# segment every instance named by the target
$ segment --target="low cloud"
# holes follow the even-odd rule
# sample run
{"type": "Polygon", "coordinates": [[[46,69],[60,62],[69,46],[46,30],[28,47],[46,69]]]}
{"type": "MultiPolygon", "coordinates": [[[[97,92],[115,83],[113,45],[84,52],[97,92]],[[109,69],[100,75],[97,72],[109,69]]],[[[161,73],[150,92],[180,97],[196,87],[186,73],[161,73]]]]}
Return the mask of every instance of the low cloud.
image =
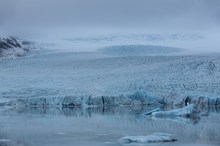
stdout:
{"type": "Polygon", "coordinates": [[[95,27],[118,28],[122,27],[137,28],[174,28],[191,29],[199,27],[203,28],[217,26],[220,24],[220,0],[169,0],[95,0],[21,0],[0,0],[0,22],[1,26],[21,27],[41,27],[45,26],[52,27],[95,27]]]}

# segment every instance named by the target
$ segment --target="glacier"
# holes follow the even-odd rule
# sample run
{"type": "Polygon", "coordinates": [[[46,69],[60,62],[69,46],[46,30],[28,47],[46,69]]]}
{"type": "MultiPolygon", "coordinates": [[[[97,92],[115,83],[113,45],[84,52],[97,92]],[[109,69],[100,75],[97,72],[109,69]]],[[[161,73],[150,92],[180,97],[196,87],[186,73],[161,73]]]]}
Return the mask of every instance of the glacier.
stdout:
{"type": "MultiPolygon", "coordinates": [[[[152,45],[142,45],[132,44],[130,45],[113,45],[99,48],[94,51],[79,52],[69,51],[60,51],[48,49],[48,45],[40,47],[46,49],[41,49],[25,56],[10,60],[0,60],[0,78],[1,82],[0,87],[0,106],[31,107],[48,107],[52,106],[67,107],[72,107],[74,106],[81,107],[125,106],[132,105],[168,105],[183,106],[187,104],[195,104],[199,106],[216,106],[220,104],[219,80],[220,76],[220,61],[218,53],[212,54],[187,54],[187,49],[181,49],[177,47],[172,47],[152,45]],[[128,53],[131,49],[133,53],[128,53]]],[[[30,43],[17,41],[22,47],[26,45],[30,47],[30,43]]],[[[7,39],[1,39],[3,43],[7,39]]],[[[33,48],[38,44],[32,44],[33,48]]],[[[92,39],[92,42],[86,41],[92,44],[94,39],[92,39]]],[[[35,49],[30,49],[30,53],[35,49]]],[[[54,45],[49,46],[54,48],[54,45]]]]}

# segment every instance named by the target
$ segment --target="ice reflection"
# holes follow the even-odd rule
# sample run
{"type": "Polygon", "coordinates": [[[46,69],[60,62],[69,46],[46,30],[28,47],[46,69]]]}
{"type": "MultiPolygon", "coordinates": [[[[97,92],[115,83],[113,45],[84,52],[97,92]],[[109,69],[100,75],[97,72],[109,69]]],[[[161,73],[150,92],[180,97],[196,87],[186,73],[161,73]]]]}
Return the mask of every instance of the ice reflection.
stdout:
{"type": "MultiPolygon", "coordinates": [[[[210,107],[202,109],[202,113],[206,113],[198,119],[187,118],[159,119],[148,117],[143,114],[147,111],[154,109],[156,107],[117,107],[95,108],[29,108],[15,109],[17,108],[5,109],[0,109],[0,146],[13,146],[17,145],[32,146],[51,146],[49,145],[58,146],[67,146],[72,145],[85,146],[90,145],[103,146],[112,145],[116,146],[121,145],[118,141],[119,138],[131,135],[135,136],[142,135],[148,135],[160,132],[172,134],[179,141],[167,144],[170,145],[192,145],[197,144],[201,145],[205,144],[210,146],[220,144],[220,139],[219,141],[220,134],[219,127],[220,129],[219,121],[220,123],[219,107],[210,107]]],[[[170,107],[161,107],[161,109],[166,110],[173,109],[170,107]]]]}
{"type": "MultiPolygon", "coordinates": [[[[94,114],[105,115],[125,115],[142,116],[147,112],[153,109],[157,108],[157,106],[142,106],[136,105],[138,106],[121,106],[117,107],[113,106],[105,107],[91,107],[87,108],[75,107],[68,108],[68,107],[63,108],[55,107],[31,107],[25,108],[27,107],[21,108],[15,108],[3,109],[0,111],[4,111],[7,113],[25,114],[42,115],[63,115],[67,117],[78,116],[86,117],[90,117],[94,114]]],[[[215,106],[211,107],[200,107],[199,109],[201,113],[201,116],[209,116],[209,114],[218,113],[220,113],[220,106],[215,106]]],[[[177,108],[178,107],[162,106],[159,108],[163,111],[167,111],[172,110],[177,108]]],[[[200,117],[191,117],[193,118],[189,118],[189,119],[198,118],[200,117]]]]}

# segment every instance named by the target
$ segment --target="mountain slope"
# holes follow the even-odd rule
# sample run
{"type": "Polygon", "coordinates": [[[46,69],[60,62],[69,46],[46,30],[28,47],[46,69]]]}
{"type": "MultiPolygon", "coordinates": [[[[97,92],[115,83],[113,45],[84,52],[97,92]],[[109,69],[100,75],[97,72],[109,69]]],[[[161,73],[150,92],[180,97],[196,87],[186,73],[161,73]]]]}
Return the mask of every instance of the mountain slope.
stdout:
{"type": "Polygon", "coordinates": [[[19,40],[13,37],[8,37],[6,38],[0,38],[0,58],[13,58],[25,55],[26,54],[31,50],[29,49],[33,49],[32,43],[31,42],[19,40]]]}

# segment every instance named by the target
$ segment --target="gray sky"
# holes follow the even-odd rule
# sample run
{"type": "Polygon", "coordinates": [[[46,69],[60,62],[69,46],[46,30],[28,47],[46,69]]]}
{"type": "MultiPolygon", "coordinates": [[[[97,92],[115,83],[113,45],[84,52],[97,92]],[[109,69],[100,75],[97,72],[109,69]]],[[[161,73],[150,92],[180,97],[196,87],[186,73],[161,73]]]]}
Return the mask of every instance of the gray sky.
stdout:
{"type": "Polygon", "coordinates": [[[58,27],[62,28],[69,27],[85,27],[122,28],[148,28],[161,29],[165,28],[190,29],[198,28],[206,29],[220,25],[220,0],[0,0],[0,27],[6,26],[10,28],[21,27],[58,27]]]}

